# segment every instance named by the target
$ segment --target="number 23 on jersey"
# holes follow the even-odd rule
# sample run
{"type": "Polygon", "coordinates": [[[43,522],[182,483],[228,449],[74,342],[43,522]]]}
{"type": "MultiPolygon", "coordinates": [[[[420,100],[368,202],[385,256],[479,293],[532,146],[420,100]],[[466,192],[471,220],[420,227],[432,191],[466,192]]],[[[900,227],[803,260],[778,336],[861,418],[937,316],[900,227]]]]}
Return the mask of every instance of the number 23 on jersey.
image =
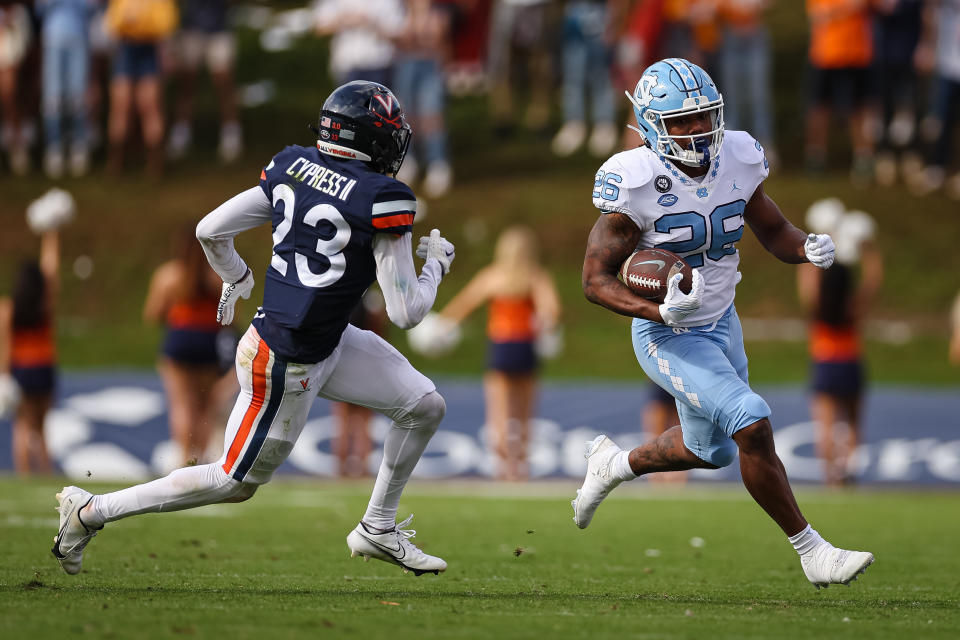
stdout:
{"type": "Polygon", "coordinates": [[[330,204],[319,204],[309,209],[304,216],[303,223],[315,229],[321,221],[327,221],[336,229],[333,237],[329,239],[318,238],[315,248],[315,253],[325,257],[330,266],[320,274],[311,269],[307,256],[297,251],[292,239],[287,240],[293,225],[296,197],[294,190],[285,183],[275,186],[272,192],[274,208],[282,204],[283,219],[273,232],[273,253],[270,266],[283,276],[287,278],[291,260],[294,264],[296,277],[302,285],[313,288],[323,288],[332,285],[342,277],[346,270],[346,259],[342,252],[349,242],[351,235],[351,227],[337,208],[330,204]]]}

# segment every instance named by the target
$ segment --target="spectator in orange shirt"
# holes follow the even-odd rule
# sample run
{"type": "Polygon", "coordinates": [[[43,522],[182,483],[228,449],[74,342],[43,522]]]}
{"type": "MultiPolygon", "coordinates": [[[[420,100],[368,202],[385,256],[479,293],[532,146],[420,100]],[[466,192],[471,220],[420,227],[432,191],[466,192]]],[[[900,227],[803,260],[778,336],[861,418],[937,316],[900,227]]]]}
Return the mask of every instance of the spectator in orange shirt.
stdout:
{"type": "Polygon", "coordinates": [[[817,173],[825,170],[827,164],[828,138],[831,114],[834,110],[848,116],[853,158],[851,177],[856,184],[863,185],[872,177],[873,143],[868,131],[872,93],[870,71],[873,55],[871,0],[807,0],[806,7],[810,25],[808,98],[806,124],[806,161],[808,170],[817,173]]]}

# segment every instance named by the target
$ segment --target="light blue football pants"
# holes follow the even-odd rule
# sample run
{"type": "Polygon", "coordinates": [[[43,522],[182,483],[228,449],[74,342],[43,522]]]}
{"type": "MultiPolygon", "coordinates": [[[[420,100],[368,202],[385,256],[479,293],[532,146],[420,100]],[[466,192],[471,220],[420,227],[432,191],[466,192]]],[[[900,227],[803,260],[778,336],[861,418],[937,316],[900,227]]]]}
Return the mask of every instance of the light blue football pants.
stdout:
{"type": "Polygon", "coordinates": [[[733,304],[715,324],[681,329],[642,319],[634,319],[631,330],[633,345],[639,363],[650,379],[668,391],[676,400],[685,446],[701,459],[717,467],[729,466],[738,451],[731,437],[736,432],[770,415],[771,411],[767,404],[748,384],[747,359],[744,351],[742,329],[735,309],[733,304]]]}

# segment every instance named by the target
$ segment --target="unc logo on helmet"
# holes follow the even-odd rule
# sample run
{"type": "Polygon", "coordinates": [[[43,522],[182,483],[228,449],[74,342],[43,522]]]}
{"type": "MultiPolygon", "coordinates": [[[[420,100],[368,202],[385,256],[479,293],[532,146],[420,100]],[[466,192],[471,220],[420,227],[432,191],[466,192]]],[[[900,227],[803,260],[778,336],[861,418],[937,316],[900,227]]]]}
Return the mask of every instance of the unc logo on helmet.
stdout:
{"type": "Polygon", "coordinates": [[[387,174],[396,174],[404,159],[409,145],[411,134],[410,126],[406,123],[401,105],[389,88],[377,83],[359,80],[345,84],[333,91],[324,103],[318,124],[314,129],[318,136],[317,149],[323,153],[341,158],[356,159],[369,163],[376,172],[387,174]]]}
{"type": "Polygon", "coordinates": [[[666,158],[694,167],[708,166],[720,151],[723,138],[723,99],[709,75],[699,66],[680,58],[669,58],[653,64],[644,71],[632,94],[625,92],[633,106],[638,128],[632,127],[642,135],[653,151],[666,158]],[[702,112],[709,114],[711,126],[709,131],[692,135],[671,135],[668,130],[670,120],[702,112]]]}
{"type": "Polygon", "coordinates": [[[645,107],[650,105],[654,97],[652,93],[653,88],[659,89],[658,93],[658,97],[662,97],[666,88],[659,84],[658,77],[651,75],[644,75],[637,84],[635,95],[639,104],[645,107]]]}

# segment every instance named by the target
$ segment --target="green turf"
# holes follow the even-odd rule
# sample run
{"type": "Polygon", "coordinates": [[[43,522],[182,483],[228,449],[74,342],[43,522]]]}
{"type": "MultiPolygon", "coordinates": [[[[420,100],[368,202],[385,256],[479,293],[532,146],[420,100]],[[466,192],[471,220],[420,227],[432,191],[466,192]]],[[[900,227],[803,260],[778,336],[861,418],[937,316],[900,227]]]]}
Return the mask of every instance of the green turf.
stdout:
{"type": "Polygon", "coordinates": [[[450,566],[445,575],[414,577],[382,562],[350,560],[343,538],[362,512],[370,485],[288,480],[265,486],[251,502],[171,514],[142,516],[110,525],[88,548],[84,571],[76,577],[62,574],[48,550],[57,525],[53,509],[56,481],[0,480],[4,556],[0,564],[0,636],[7,638],[144,638],[189,636],[231,638],[344,637],[503,638],[905,638],[955,638],[960,624],[960,569],[956,533],[960,520],[954,492],[801,492],[799,498],[809,520],[833,542],[872,550],[878,560],[858,582],[817,592],[804,579],[797,558],[780,532],[738,486],[668,491],[639,482],[624,487],[603,505],[589,531],[574,527],[568,500],[576,483],[497,486],[484,483],[412,484],[401,505],[401,515],[414,511],[417,540],[426,551],[446,558],[450,566]],[[693,537],[704,538],[704,547],[692,547],[693,537]]]}

